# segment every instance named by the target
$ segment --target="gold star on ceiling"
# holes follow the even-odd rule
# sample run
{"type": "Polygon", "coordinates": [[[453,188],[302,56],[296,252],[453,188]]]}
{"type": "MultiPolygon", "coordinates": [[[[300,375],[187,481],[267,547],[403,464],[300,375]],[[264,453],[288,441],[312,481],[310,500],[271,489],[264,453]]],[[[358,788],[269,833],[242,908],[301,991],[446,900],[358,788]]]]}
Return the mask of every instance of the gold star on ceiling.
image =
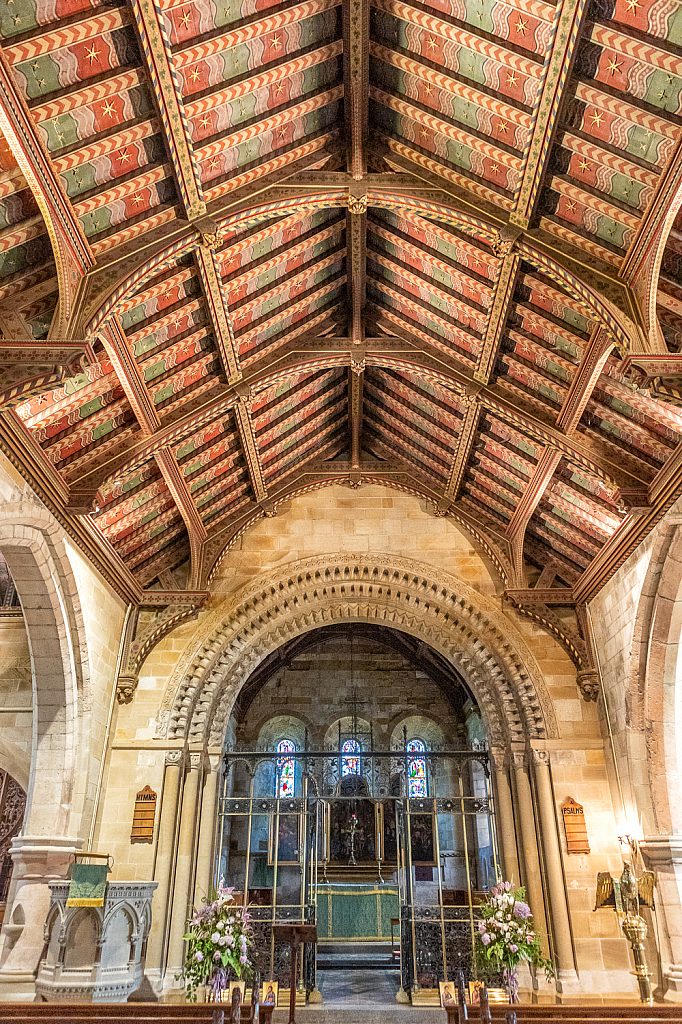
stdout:
{"type": "Polygon", "coordinates": [[[509,85],[513,87],[517,84],[517,74],[515,71],[511,71],[507,77],[507,81],[509,85]]]}
{"type": "Polygon", "coordinates": [[[639,0],[626,0],[626,6],[629,12],[633,13],[640,7],[639,0]]]}
{"type": "Polygon", "coordinates": [[[281,41],[279,36],[274,36],[271,41],[274,48],[279,49],[281,46],[281,41]]]}
{"type": "Polygon", "coordinates": [[[279,95],[284,89],[284,85],[282,82],[278,82],[277,85],[276,89],[276,93],[279,95]]]}
{"type": "Polygon", "coordinates": [[[209,166],[211,170],[215,169],[218,165],[218,159],[217,157],[213,157],[210,161],[209,166]]]}
{"type": "Polygon", "coordinates": [[[427,128],[422,128],[420,133],[422,138],[427,138],[429,133],[427,128]]]}
{"type": "Polygon", "coordinates": [[[107,100],[101,108],[102,114],[109,117],[113,117],[115,113],[115,109],[113,105],[107,100]]]}
{"type": "Polygon", "coordinates": [[[190,76],[193,82],[196,82],[199,78],[201,73],[199,69],[195,68],[190,72],[190,76]]]}
{"type": "Polygon", "coordinates": [[[576,204],[574,201],[571,201],[567,202],[567,207],[568,211],[573,212],[576,208],[576,204]]]}
{"type": "Polygon", "coordinates": [[[425,91],[426,95],[430,96],[432,91],[430,83],[426,83],[425,87],[425,91]]]}
{"type": "Polygon", "coordinates": [[[430,37],[427,44],[430,50],[433,50],[437,48],[437,42],[432,38],[434,37],[430,37]]]}
{"type": "Polygon", "coordinates": [[[191,11],[187,11],[183,13],[180,19],[183,26],[186,27],[188,26],[191,19],[191,11]]]}
{"type": "Polygon", "coordinates": [[[498,173],[499,171],[499,165],[495,162],[491,164],[491,169],[493,173],[498,173]]]}
{"type": "Polygon", "coordinates": [[[663,90],[658,94],[658,99],[662,101],[666,100],[667,98],[667,91],[663,90]]]}
{"type": "Polygon", "coordinates": [[[617,73],[620,69],[622,65],[622,61],[620,62],[613,58],[607,67],[607,71],[609,71],[612,76],[617,73]]]}
{"type": "Polygon", "coordinates": [[[210,122],[210,118],[206,114],[200,121],[200,126],[205,129],[209,124],[210,122]]]}
{"type": "Polygon", "coordinates": [[[100,51],[95,50],[95,45],[93,44],[90,50],[86,52],[85,56],[90,62],[91,68],[95,61],[99,61],[100,55],[100,51]]]}
{"type": "Polygon", "coordinates": [[[594,112],[591,116],[592,125],[600,126],[603,118],[603,112],[594,112]]]}
{"type": "Polygon", "coordinates": [[[507,133],[508,129],[508,122],[504,121],[500,121],[499,124],[499,128],[502,133],[507,133]]]}
{"type": "Polygon", "coordinates": [[[136,205],[137,206],[141,205],[144,201],[143,197],[140,193],[136,193],[133,197],[133,199],[136,205]]]}
{"type": "Polygon", "coordinates": [[[584,172],[590,167],[589,162],[584,158],[583,158],[580,164],[580,169],[583,173],[584,172]]]}
{"type": "Polygon", "coordinates": [[[287,129],[285,127],[281,127],[279,131],[279,135],[282,139],[283,138],[285,137],[287,133],[287,129]]]}
{"type": "Polygon", "coordinates": [[[126,149],[119,153],[119,160],[124,163],[126,163],[132,158],[128,152],[126,147],[126,149]]]}
{"type": "Polygon", "coordinates": [[[178,317],[174,320],[174,326],[177,330],[179,328],[182,322],[182,318],[178,317]]]}
{"type": "Polygon", "coordinates": [[[527,23],[523,19],[519,18],[517,21],[516,26],[517,33],[524,35],[527,27],[527,23]]]}

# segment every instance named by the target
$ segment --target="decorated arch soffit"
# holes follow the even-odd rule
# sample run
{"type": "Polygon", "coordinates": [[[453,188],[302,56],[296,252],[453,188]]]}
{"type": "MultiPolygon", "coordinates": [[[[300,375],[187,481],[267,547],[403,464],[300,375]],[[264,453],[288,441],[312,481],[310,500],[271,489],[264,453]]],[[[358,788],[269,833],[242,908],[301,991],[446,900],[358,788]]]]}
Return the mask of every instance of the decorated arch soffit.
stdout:
{"type": "Polygon", "coordinates": [[[682,324],[680,260],[682,50],[678,7],[663,0],[435,0],[428,4],[398,0],[136,0],[98,4],[93,0],[6,0],[0,12],[0,368],[0,444],[65,527],[128,600],[149,604],[149,593],[201,592],[236,539],[262,516],[282,514],[287,498],[330,483],[376,481],[427,498],[434,513],[454,518],[490,558],[516,604],[562,635],[552,604],[576,605],[592,597],[670,506],[682,484],[682,324]]]}
{"type": "Polygon", "coordinates": [[[244,683],[267,655],[294,636],[339,621],[370,621],[412,634],[436,649],[454,665],[471,688],[479,704],[493,743],[502,745],[531,738],[558,737],[558,728],[551,698],[535,658],[513,623],[490,601],[460,581],[415,560],[391,555],[357,555],[342,553],[301,560],[251,582],[203,620],[188,643],[167,684],[157,720],[157,736],[221,746],[234,701],[244,683]]]}

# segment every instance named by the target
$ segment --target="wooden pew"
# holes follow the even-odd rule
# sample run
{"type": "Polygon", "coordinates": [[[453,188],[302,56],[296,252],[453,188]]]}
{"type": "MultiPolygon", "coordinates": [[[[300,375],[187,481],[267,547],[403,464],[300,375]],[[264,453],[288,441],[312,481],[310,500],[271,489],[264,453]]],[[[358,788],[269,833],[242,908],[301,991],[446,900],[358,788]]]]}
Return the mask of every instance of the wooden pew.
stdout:
{"type": "Polygon", "coordinates": [[[618,1021],[631,1021],[635,1024],[656,1024],[661,1021],[682,1020],[682,1007],[668,1004],[658,1004],[647,1006],[642,1004],[624,1005],[612,1005],[514,1004],[489,1004],[486,989],[480,989],[480,1005],[467,1006],[465,1002],[463,981],[458,983],[458,1002],[446,1005],[447,1024],[462,1024],[466,1021],[471,1021],[475,1024],[611,1024],[618,1021]]]}
{"type": "Polygon", "coordinates": [[[167,1020],[175,1024],[271,1024],[274,1005],[257,1002],[259,980],[253,987],[251,1004],[242,1004],[239,988],[234,990],[231,1002],[188,1003],[183,1004],[143,1003],[138,1002],[115,1004],[27,1003],[0,1003],[0,1018],[1,1022],[23,1019],[35,1024],[117,1024],[129,1024],[133,1021],[145,1024],[157,1024],[167,1020]]]}

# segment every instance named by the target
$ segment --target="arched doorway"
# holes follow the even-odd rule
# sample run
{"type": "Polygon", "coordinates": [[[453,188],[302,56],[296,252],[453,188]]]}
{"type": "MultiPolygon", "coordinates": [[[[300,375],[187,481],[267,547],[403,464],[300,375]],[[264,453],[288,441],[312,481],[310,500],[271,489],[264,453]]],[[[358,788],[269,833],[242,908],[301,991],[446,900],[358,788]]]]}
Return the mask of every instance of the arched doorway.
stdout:
{"type": "MultiPolygon", "coordinates": [[[[258,667],[241,691],[227,726],[223,788],[220,796],[216,875],[251,904],[256,939],[255,959],[262,976],[286,987],[289,968],[285,950],[272,939],[272,924],[293,920],[317,924],[317,960],[325,986],[327,972],[353,964],[359,969],[395,967],[395,988],[438,990],[438,983],[462,970],[469,976],[478,900],[500,876],[491,776],[484,725],[474,697],[456,668],[423,641],[381,624],[345,623],[314,629],[284,644],[258,667]],[[400,971],[391,947],[391,922],[395,936],[400,935],[400,971]]],[[[302,963],[307,988],[316,987],[316,956],[309,950],[302,963]]]]}

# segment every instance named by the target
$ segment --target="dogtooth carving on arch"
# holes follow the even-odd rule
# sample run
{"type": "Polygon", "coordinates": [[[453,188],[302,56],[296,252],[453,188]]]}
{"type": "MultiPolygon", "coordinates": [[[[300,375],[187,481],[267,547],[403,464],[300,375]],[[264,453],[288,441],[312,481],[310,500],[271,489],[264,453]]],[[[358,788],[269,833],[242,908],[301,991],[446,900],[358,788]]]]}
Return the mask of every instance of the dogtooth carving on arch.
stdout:
{"type": "Polygon", "coordinates": [[[242,590],[226,608],[217,610],[197,631],[168,684],[158,719],[157,736],[220,744],[237,691],[265,656],[292,637],[338,619],[357,620],[375,619],[419,637],[437,649],[455,665],[477,696],[492,742],[502,746],[511,741],[558,735],[552,703],[537,663],[514,624],[484,597],[458,580],[414,560],[386,554],[373,555],[337,554],[302,560],[284,568],[276,580],[264,576],[242,590]]]}

